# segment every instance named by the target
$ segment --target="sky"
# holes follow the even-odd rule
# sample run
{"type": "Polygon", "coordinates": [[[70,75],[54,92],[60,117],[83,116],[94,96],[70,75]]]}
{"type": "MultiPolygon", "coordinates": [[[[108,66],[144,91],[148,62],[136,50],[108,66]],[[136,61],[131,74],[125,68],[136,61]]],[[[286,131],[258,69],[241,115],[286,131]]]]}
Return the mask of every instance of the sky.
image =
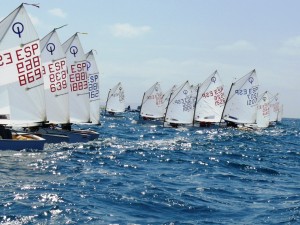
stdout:
{"type": "MultiPolygon", "coordinates": [[[[268,91],[273,94],[279,93],[280,100],[284,107],[283,117],[290,118],[300,118],[300,25],[300,1],[295,0],[157,0],[49,0],[38,0],[40,8],[25,6],[31,18],[41,39],[55,28],[67,24],[69,25],[57,31],[62,43],[76,32],[85,32],[80,37],[82,45],[86,52],[94,48],[97,62],[101,77],[100,91],[101,101],[105,102],[109,90],[119,82],[124,86],[126,103],[134,108],[141,103],[144,92],[156,82],[160,82],[162,88],[165,93],[175,84],[179,85],[188,80],[192,84],[200,84],[217,69],[227,91],[233,81],[245,75],[255,68],[259,81],[261,93],[268,91]]],[[[24,1],[15,0],[1,0],[0,19],[5,17],[24,1]]]]}

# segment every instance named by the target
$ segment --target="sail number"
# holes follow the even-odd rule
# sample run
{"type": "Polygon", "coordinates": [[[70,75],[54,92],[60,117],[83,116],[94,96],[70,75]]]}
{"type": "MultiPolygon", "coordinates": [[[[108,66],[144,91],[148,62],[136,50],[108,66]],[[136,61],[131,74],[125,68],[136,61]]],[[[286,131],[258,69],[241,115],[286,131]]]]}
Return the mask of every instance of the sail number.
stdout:
{"type": "Polygon", "coordinates": [[[158,105],[162,105],[163,103],[163,98],[161,97],[163,97],[161,93],[158,93],[151,95],[146,98],[150,100],[155,100],[155,104],[158,105]]]}
{"type": "Polygon", "coordinates": [[[18,79],[19,77],[19,82],[20,86],[26,85],[26,84],[34,82],[36,80],[40,79],[42,76],[40,66],[40,60],[39,56],[36,56],[31,59],[28,59],[23,62],[20,62],[16,64],[17,69],[19,74],[18,79]]]}
{"type": "Polygon", "coordinates": [[[214,97],[214,101],[216,106],[223,105],[225,102],[224,90],[222,86],[220,86],[213,90],[203,93],[202,96],[204,98],[214,97]]]}
{"type": "Polygon", "coordinates": [[[85,69],[86,68],[86,64],[84,61],[83,63],[79,63],[70,66],[70,71],[71,73],[69,74],[70,84],[70,88],[72,92],[74,92],[87,89],[88,87],[87,73],[85,69]]]}
{"type": "Polygon", "coordinates": [[[39,49],[39,45],[37,42],[33,42],[20,48],[10,51],[6,52],[1,52],[0,55],[0,67],[5,66],[11,64],[15,65],[16,71],[18,75],[19,85],[22,86],[26,85],[42,78],[41,67],[40,69],[41,62],[40,64],[39,49]]]}
{"type": "Polygon", "coordinates": [[[268,104],[264,103],[266,104],[260,105],[257,107],[259,108],[257,109],[262,110],[263,117],[264,116],[268,116],[269,114],[269,104],[268,104]]]}
{"type": "Polygon", "coordinates": [[[247,100],[246,104],[250,106],[251,105],[255,105],[257,103],[258,95],[258,86],[254,86],[256,87],[241,89],[235,90],[235,94],[240,95],[245,95],[247,96],[247,100]]]}
{"type": "Polygon", "coordinates": [[[89,75],[89,97],[90,99],[94,99],[99,97],[99,74],[92,74],[94,75],[89,75]]]}
{"type": "Polygon", "coordinates": [[[187,96],[184,98],[175,100],[174,103],[177,104],[181,104],[182,106],[182,110],[185,111],[189,112],[190,111],[194,109],[194,106],[195,98],[190,95],[188,96],[187,96]]]}
{"type": "Polygon", "coordinates": [[[42,67],[43,69],[43,75],[49,74],[49,79],[50,83],[49,87],[51,92],[56,92],[67,88],[67,74],[66,69],[65,67],[66,63],[65,59],[52,63],[42,67]]]}

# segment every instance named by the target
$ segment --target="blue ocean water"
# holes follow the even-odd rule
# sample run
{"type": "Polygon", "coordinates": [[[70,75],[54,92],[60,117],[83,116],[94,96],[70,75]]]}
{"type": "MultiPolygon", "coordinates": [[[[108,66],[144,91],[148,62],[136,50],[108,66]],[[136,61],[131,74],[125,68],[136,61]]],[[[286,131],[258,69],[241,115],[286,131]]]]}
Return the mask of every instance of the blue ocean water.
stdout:
{"type": "Polygon", "coordinates": [[[102,127],[93,127],[101,133],[99,139],[90,143],[62,144],[48,144],[44,151],[0,151],[0,224],[7,224],[300,224],[300,119],[283,119],[282,123],[261,131],[246,131],[229,128],[202,128],[196,127],[176,128],[163,128],[161,124],[139,123],[137,113],[127,113],[122,117],[101,117],[102,127]]]}

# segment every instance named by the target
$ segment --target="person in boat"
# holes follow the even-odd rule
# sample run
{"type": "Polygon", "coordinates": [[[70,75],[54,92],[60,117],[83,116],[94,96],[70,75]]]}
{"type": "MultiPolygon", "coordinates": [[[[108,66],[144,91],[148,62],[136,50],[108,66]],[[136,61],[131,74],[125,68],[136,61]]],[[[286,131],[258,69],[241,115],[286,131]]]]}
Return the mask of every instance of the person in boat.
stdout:
{"type": "Polygon", "coordinates": [[[239,126],[235,123],[230,121],[226,121],[227,127],[232,127],[236,128],[239,126]]]}
{"type": "Polygon", "coordinates": [[[130,111],[131,109],[130,105],[129,104],[126,110],[126,111],[130,111]]]}
{"type": "Polygon", "coordinates": [[[174,128],[178,128],[178,123],[170,123],[170,126],[174,128]]]}
{"type": "Polygon", "coordinates": [[[3,125],[0,125],[0,139],[12,139],[12,133],[10,129],[6,129],[3,125]]]}
{"type": "Polygon", "coordinates": [[[61,128],[64,130],[72,131],[71,130],[71,123],[66,123],[68,124],[61,124],[61,128]]]}
{"type": "Polygon", "coordinates": [[[211,122],[207,122],[201,121],[200,123],[200,127],[210,127],[211,126],[211,122]]]}

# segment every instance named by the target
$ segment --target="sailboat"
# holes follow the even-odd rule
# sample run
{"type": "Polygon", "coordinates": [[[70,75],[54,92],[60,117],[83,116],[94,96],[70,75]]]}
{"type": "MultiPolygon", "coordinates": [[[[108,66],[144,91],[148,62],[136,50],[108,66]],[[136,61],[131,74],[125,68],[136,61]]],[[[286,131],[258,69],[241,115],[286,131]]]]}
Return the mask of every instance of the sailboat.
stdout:
{"type": "Polygon", "coordinates": [[[257,112],[256,122],[258,127],[261,128],[265,128],[269,126],[270,116],[270,108],[269,95],[267,91],[261,95],[258,101],[257,112]]]}
{"type": "Polygon", "coordinates": [[[228,126],[235,126],[247,124],[251,124],[255,123],[256,119],[257,104],[258,98],[259,85],[255,69],[253,70],[235,82],[231,85],[222,115],[222,118],[226,121],[228,126]]]}
{"type": "Polygon", "coordinates": [[[280,106],[277,118],[277,122],[281,122],[282,121],[283,113],[283,104],[280,104],[280,106]]]}
{"type": "Polygon", "coordinates": [[[272,96],[270,93],[270,123],[273,125],[277,123],[275,122],[280,122],[282,117],[282,112],[279,111],[282,111],[282,106],[280,104],[279,97],[279,93],[276,94],[272,96]]]}
{"type": "Polygon", "coordinates": [[[88,67],[86,57],[87,57],[83,49],[77,32],[61,45],[66,55],[66,59],[67,71],[69,82],[69,110],[70,123],[66,124],[62,124],[62,130],[73,131],[67,133],[70,138],[70,142],[83,142],[92,140],[99,137],[99,133],[93,130],[89,130],[71,129],[71,124],[90,123],[90,98],[88,74],[88,67]]]}
{"type": "Polygon", "coordinates": [[[39,38],[31,21],[25,9],[24,4],[22,4],[0,22],[0,100],[0,133],[1,137],[0,142],[0,149],[5,150],[37,149],[42,151],[46,140],[35,135],[12,130],[10,127],[26,127],[33,126],[45,120],[45,109],[43,81],[40,58],[40,43],[39,38]]]}
{"type": "Polygon", "coordinates": [[[140,113],[140,117],[141,117],[145,120],[152,119],[150,120],[161,119],[164,117],[163,98],[163,94],[159,83],[157,82],[153,85],[144,93],[142,101],[140,113]]]}
{"type": "Polygon", "coordinates": [[[116,113],[121,113],[125,111],[125,99],[124,90],[122,86],[121,82],[120,82],[112,88],[109,92],[107,98],[105,110],[109,115],[113,115],[116,113]]]}
{"type": "Polygon", "coordinates": [[[269,98],[269,94],[267,91],[262,94],[262,95],[259,96],[258,101],[256,115],[256,122],[253,124],[245,124],[246,127],[257,129],[263,128],[267,128],[269,126],[270,118],[270,107],[269,98]]]}
{"type": "Polygon", "coordinates": [[[48,143],[69,142],[69,137],[66,133],[61,131],[61,129],[57,130],[55,126],[57,124],[69,124],[69,85],[66,64],[66,57],[61,45],[58,35],[56,30],[60,28],[56,28],[41,39],[41,53],[42,67],[44,82],[45,97],[46,107],[46,119],[44,123],[40,126],[31,129],[31,131],[35,132],[36,134],[45,138],[48,143]]]}
{"type": "Polygon", "coordinates": [[[48,140],[46,141],[50,143],[65,142],[86,142],[98,138],[99,133],[91,130],[79,130],[71,129],[71,122],[75,123],[84,122],[89,122],[90,118],[89,101],[90,103],[88,88],[86,55],[84,54],[79,55],[78,62],[76,59],[77,51],[84,53],[76,32],[66,43],[64,49],[60,42],[56,31],[58,28],[52,31],[41,40],[42,46],[42,53],[43,69],[45,80],[45,92],[47,119],[47,122],[35,132],[48,140]],[[69,50],[70,53],[74,51],[71,57],[69,53],[69,62],[65,52],[69,50]],[[78,104],[78,108],[75,110],[75,104],[78,104]],[[71,106],[75,112],[72,115],[71,106]],[[87,119],[84,113],[88,111],[87,119]],[[66,47],[71,44],[71,47],[66,47]]]}
{"type": "Polygon", "coordinates": [[[87,68],[89,89],[90,117],[89,122],[92,124],[99,125],[100,123],[100,77],[99,72],[95,58],[93,53],[93,49],[86,54],[87,68]]]}
{"type": "Polygon", "coordinates": [[[224,86],[217,71],[217,70],[207,78],[199,87],[197,93],[197,97],[195,109],[194,121],[200,123],[200,126],[210,126],[211,123],[216,123],[220,122],[224,106],[225,100],[224,90],[224,86]]]}
{"type": "Polygon", "coordinates": [[[176,127],[179,125],[183,125],[192,124],[193,120],[194,108],[195,99],[193,96],[193,89],[191,85],[190,85],[188,81],[186,81],[175,90],[174,91],[171,95],[169,99],[164,120],[165,123],[171,125],[172,127],[176,127]]]}

